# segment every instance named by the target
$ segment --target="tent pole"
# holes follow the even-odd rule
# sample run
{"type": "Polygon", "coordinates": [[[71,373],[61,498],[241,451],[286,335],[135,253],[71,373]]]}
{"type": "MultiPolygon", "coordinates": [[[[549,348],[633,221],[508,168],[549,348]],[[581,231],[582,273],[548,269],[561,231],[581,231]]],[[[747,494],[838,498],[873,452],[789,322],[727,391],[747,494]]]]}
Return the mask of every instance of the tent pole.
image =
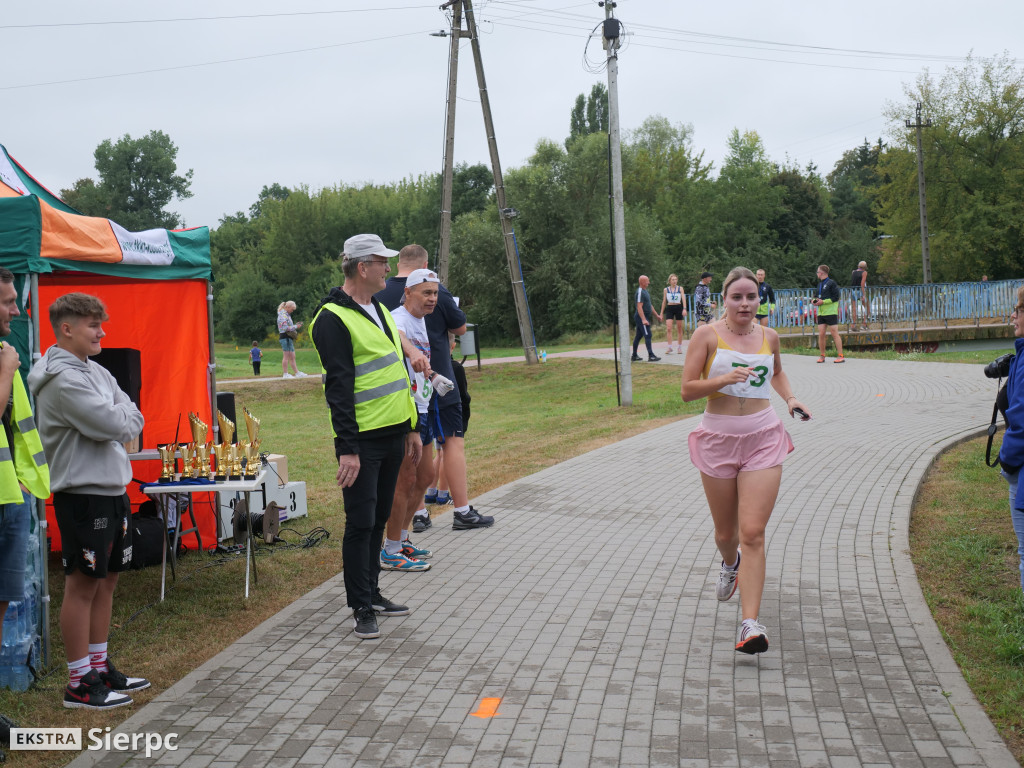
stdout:
{"type": "MultiPolygon", "coordinates": [[[[46,515],[46,500],[36,498],[36,509],[39,537],[39,553],[41,568],[40,598],[41,602],[41,633],[42,643],[41,662],[44,669],[50,666],[50,597],[48,583],[48,566],[49,548],[48,525],[46,515]]],[[[41,358],[40,347],[41,343],[39,325],[40,312],[38,274],[32,273],[30,277],[30,297],[32,311],[29,320],[32,366],[41,358]]]]}
{"type": "Polygon", "coordinates": [[[219,422],[217,416],[217,393],[214,336],[213,303],[212,285],[210,280],[206,280],[206,286],[208,317],[208,334],[209,356],[208,374],[209,378],[209,391],[211,407],[211,425],[213,432],[213,442],[218,444],[219,428],[219,422]]]}

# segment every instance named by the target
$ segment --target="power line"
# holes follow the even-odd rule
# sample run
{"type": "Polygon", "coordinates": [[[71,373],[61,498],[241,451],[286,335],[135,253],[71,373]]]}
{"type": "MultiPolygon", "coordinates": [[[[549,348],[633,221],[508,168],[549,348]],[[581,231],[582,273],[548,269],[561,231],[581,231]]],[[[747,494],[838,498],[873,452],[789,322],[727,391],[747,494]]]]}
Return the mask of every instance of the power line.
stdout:
{"type": "Polygon", "coordinates": [[[85,82],[181,70],[278,57],[312,52],[414,36],[429,34],[430,30],[425,30],[357,41],[333,44],[273,53],[254,55],[214,61],[180,65],[121,73],[76,78],[8,86],[0,86],[0,91],[4,91],[38,87],[85,82]]]}
{"type": "Polygon", "coordinates": [[[407,10],[423,10],[432,9],[434,4],[425,5],[398,6],[381,8],[377,7],[339,10],[269,13],[265,14],[253,14],[142,19],[72,22],[63,22],[28,24],[0,24],[0,30],[11,29],[24,29],[107,26],[142,24],[154,24],[208,21],[236,20],[293,17],[303,17],[344,14],[407,10]]]}

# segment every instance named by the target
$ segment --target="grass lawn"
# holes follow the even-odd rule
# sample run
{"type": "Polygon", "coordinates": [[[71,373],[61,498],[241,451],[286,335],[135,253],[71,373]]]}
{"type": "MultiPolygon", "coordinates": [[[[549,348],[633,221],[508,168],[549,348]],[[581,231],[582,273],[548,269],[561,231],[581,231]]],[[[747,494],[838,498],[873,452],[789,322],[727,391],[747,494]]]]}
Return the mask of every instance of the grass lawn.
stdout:
{"type": "Polygon", "coordinates": [[[968,683],[1018,761],[1024,762],[1024,599],[1020,586],[1016,538],[1011,526],[1006,481],[984,463],[986,438],[959,445],[942,456],[926,478],[913,513],[910,530],[911,556],[928,604],[956,661],[968,683]]]}

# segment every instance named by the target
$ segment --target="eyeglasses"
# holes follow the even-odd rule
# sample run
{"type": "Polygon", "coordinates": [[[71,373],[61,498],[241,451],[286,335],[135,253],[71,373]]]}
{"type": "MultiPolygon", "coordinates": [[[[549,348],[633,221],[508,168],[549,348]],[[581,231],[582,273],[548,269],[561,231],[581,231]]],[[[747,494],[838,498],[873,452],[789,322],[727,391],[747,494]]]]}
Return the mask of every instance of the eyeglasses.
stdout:
{"type": "Polygon", "coordinates": [[[1013,308],[1011,314],[1024,314],[1024,304],[1019,304],[1013,308]]]}
{"type": "Polygon", "coordinates": [[[381,265],[388,266],[388,261],[385,259],[381,260],[375,259],[371,259],[364,263],[381,265]]]}

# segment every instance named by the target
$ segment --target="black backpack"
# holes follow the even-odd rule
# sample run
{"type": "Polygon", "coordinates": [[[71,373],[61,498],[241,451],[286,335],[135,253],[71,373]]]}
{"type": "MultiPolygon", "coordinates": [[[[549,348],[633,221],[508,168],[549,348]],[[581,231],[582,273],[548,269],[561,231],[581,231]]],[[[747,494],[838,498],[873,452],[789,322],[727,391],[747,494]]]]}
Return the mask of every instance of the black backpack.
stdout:
{"type": "Polygon", "coordinates": [[[137,513],[133,514],[131,519],[133,543],[132,550],[131,568],[137,570],[149,566],[162,564],[165,542],[165,536],[163,528],[163,520],[154,501],[150,498],[141,504],[137,513]]]}

